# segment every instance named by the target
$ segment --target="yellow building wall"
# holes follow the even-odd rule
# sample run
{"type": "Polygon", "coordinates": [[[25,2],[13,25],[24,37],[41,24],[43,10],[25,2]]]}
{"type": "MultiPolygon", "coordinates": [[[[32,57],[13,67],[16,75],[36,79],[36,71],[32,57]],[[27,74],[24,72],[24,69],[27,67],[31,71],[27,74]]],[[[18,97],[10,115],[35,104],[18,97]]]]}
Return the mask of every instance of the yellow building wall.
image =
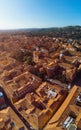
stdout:
{"type": "Polygon", "coordinates": [[[51,118],[52,114],[52,111],[49,109],[45,109],[47,110],[43,110],[40,114],[38,120],[38,124],[39,130],[43,130],[42,129],[50,118],[51,118]]]}
{"type": "Polygon", "coordinates": [[[39,130],[38,127],[38,116],[34,114],[30,114],[29,117],[29,122],[31,125],[35,130],[39,130]]]}

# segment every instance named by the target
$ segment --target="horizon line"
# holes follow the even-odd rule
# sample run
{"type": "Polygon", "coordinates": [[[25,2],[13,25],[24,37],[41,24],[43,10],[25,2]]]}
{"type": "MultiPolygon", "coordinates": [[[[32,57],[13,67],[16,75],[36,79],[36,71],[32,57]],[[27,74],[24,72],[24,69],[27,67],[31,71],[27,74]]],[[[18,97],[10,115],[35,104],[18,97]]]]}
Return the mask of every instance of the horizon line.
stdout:
{"type": "Polygon", "coordinates": [[[56,28],[60,28],[69,27],[73,27],[80,26],[81,28],[81,25],[66,25],[64,26],[54,26],[50,27],[52,26],[46,27],[24,27],[16,28],[18,27],[14,28],[1,28],[0,31],[4,31],[13,30],[17,30],[30,29],[45,29],[56,28]]]}

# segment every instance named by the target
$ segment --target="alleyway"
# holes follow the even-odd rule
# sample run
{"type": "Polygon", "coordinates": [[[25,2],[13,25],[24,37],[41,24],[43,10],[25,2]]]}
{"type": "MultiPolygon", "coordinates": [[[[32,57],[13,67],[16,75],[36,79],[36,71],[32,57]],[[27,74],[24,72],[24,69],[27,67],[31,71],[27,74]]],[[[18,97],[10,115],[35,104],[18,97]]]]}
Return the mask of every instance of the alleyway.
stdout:
{"type": "Polygon", "coordinates": [[[78,73],[72,84],[72,86],[75,85],[77,85],[81,87],[81,72],[79,73],[78,73]]]}

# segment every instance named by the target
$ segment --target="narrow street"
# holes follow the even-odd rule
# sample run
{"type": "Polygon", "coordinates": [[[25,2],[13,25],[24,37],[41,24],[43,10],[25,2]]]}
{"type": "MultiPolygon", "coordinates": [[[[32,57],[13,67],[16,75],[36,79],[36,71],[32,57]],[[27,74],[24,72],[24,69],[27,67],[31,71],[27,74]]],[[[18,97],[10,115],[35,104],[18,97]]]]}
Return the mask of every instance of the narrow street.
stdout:
{"type": "Polygon", "coordinates": [[[77,85],[81,87],[81,72],[79,73],[78,73],[74,80],[72,84],[72,86],[77,85]]]}

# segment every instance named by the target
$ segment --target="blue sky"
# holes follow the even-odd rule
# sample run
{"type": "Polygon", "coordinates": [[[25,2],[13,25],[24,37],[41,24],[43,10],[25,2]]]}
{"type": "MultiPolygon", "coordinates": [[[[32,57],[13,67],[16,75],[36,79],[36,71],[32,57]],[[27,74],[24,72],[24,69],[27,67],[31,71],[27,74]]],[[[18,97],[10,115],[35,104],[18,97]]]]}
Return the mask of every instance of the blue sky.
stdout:
{"type": "Polygon", "coordinates": [[[73,25],[81,25],[81,0],[0,0],[0,29],[6,29],[23,28],[34,28],[51,27],[73,25]]]}

